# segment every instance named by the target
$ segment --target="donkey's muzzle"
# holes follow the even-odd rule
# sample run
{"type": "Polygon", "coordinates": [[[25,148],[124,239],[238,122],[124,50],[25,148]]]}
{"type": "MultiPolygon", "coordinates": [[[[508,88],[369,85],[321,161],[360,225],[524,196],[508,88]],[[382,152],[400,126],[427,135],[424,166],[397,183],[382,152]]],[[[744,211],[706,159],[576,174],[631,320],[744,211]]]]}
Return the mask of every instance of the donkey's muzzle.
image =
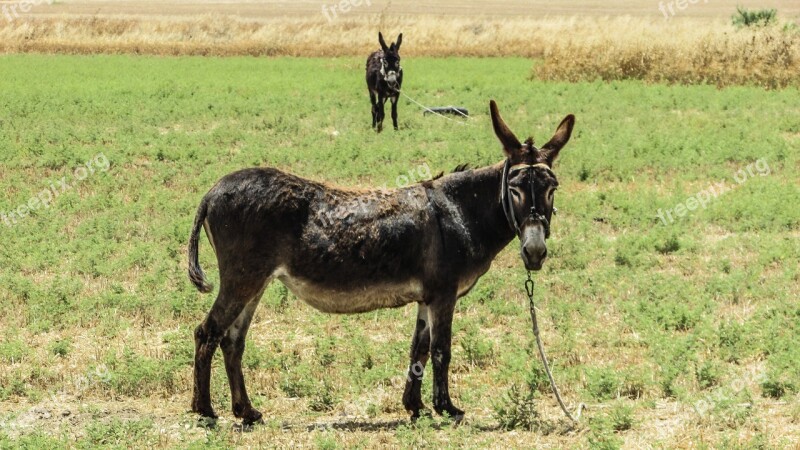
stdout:
{"type": "Polygon", "coordinates": [[[393,89],[397,90],[399,88],[398,77],[398,73],[394,71],[389,71],[391,72],[388,72],[385,78],[386,83],[393,89]]]}
{"type": "Polygon", "coordinates": [[[547,250],[545,246],[541,246],[533,245],[529,246],[523,245],[521,251],[521,255],[524,263],[527,270],[537,271],[542,269],[545,260],[547,256],[547,250]]]}
{"type": "Polygon", "coordinates": [[[547,250],[543,227],[541,225],[528,227],[523,234],[521,244],[521,257],[527,270],[537,271],[541,269],[547,256],[547,250]]]}

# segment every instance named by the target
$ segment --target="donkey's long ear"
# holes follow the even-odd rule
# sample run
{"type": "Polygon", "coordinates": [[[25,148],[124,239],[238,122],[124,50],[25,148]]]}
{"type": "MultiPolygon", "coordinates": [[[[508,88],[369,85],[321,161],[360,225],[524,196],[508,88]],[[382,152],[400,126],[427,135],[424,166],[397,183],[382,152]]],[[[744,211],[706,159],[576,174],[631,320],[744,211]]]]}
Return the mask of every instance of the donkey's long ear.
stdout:
{"type": "Polygon", "coordinates": [[[542,151],[547,164],[552,167],[560,151],[568,142],[571,136],[575,121],[575,115],[569,114],[563,119],[552,138],[542,147],[542,151]]]}
{"type": "Polygon", "coordinates": [[[496,102],[493,100],[490,101],[490,109],[493,126],[496,135],[502,144],[507,157],[510,157],[519,151],[522,147],[522,145],[514,134],[507,126],[500,115],[496,102]]]}
{"type": "Polygon", "coordinates": [[[387,45],[381,32],[379,32],[379,42],[384,52],[388,51],[389,47],[387,45]]]}
{"type": "Polygon", "coordinates": [[[400,33],[397,39],[396,44],[396,50],[399,51],[402,43],[403,35],[404,34],[400,33]]]}

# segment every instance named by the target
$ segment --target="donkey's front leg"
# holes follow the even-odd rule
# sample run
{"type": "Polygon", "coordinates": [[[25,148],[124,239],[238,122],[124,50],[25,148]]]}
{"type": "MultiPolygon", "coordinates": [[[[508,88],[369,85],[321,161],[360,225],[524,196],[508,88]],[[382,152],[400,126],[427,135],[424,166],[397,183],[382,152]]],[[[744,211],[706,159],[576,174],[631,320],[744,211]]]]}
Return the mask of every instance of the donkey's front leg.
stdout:
{"type": "Polygon", "coordinates": [[[372,120],[372,126],[374,130],[377,126],[377,120],[378,114],[377,110],[378,100],[377,96],[371,89],[369,93],[370,97],[372,120]]]}
{"type": "Polygon", "coordinates": [[[376,105],[377,119],[377,131],[378,133],[382,132],[383,128],[383,123],[385,116],[385,104],[388,99],[379,93],[378,102],[376,105]]]}
{"type": "Polygon", "coordinates": [[[407,411],[411,412],[411,418],[414,420],[420,417],[420,411],[426,408],[421,399],[421,387],[425,367],[430,355],[430,345],[431,341],[430,328],[430,321],[427,304],[419,303],[416,327],[412,340],[410,355],[410,363],[403,398],[403,404],[407,411]]]}
{"type": "Polygon", "coordinates": [[[433,401],[435,411],[440,414],[445,412],[458,422],[464,418],[464,412],[453,405],[450,397],[448,385],[448,374],[451,355],[452,327],[453,314],[456,300],[455,294],[440,299],[429,305],[431,324],[431,349],[434,373],[433,392],[433,401]]]}
{"type": "Polygon", "coordinates": [[[398,105],[397,105],[399,98],[400,97],[396,96],[391,98],[392,105],[392,109],[391,114],[392,114],[393,126],[395,130],[398,130],[398,105]]]}

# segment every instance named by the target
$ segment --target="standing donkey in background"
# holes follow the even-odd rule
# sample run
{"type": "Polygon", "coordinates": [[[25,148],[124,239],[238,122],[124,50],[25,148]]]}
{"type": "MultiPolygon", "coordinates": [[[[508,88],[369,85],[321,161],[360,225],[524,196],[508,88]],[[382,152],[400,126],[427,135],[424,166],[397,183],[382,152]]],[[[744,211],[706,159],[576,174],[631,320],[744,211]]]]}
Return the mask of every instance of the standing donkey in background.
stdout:
{"type": "Polygon", "coordinates": [[[263,415],[253,407],[246,392],[241,363],[248,329],[263,292],[272,280],[278,279],[297,297],[323,313],[351,314],[418,303],[418,314],[411,348],[409,372],[402,403],[415,419],[424,407],[420,395],[422,372],[430,357],[433,365],[433,408],[460,421],[464,413],[451,403],[448,384],[453,316],[456,300],[469,292],[499,253],[517,236],[520,240],[520,254],[527,270],[540,270],[546,258],[554,196],[558,183],[552,168],[558,154],[571,137],[575,116],[567,115],[552,138],[538,149],[531,138],[522,144],[506,126],[492,100],[491,112],[494,129],[503,147],[505,160],[476,170],[465,170],[404,188],[389,190],[348,190],[308,180],[270,168],[245,169],[225,176],[205,195],[199,206],[188,245],[189,279],[202,292],[212,291],[198,261],[199,234],[202,228],[216,254],[220,277],[220,291],[207,317],[195,330],[194,392],[191,410],[208,417],[215,417],[210,394],[211,362],[217,347],[221,347],[232,396],[233,413],[247,425],[260,421],[263,415]]]}
{"type": "Polygon", "coordinates": [[[398,130],[398,119],[397,106],[403,79],[403,72],[400,62],[399,52],[403,36],[401,32],[396,42],[387,47],[383,34],[379,32],[379,42],[382,49],[371,54],[367,60],[366,69],[366,79],[372,107],[372,125],[378,132],[382,132],[385,113],[384,108],[387,100],[391,98],[392,106],[392,116],[394,129],[398,130]]]}

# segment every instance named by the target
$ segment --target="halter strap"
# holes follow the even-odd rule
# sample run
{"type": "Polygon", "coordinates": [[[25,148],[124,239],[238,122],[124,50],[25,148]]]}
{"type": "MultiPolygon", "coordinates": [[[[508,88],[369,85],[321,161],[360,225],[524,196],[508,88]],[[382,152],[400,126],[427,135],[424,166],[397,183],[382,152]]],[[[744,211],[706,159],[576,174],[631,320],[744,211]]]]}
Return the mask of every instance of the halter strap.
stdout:
{"type": "MultiPolygon", "coordinates": [[[[385,81],[388,75],[386,71],[386,62],[385,57],[381,57],[380,59],[381,63],[380,74],[385,81]]],[[[399,66],[397,72],[398,75],[402,73],[403,69],[402,70],[402,66],[399,66]]]]}
{"type": "Polygon", "coordinates": [[[545,163],[537,163],[532,165],[526,164],[518,164],[510,167],[509,169],[509,173],[525,169],[540,167],[549,170],[551,170],[549,166],[545,163]]]}
{"type": "MultiPolygon", "coordinates": [[[[520,234],[520,224],[517,219],[509,193],[508,177],[510,173],[522,170],[532,170],[538,167],[544,168],[550,171],[550,167],[546,163],[526,164],[518,164],[511,166],[510,159],[506,159],[504,166],[501,187],[501,201],[504,213],[511,229],[519,236],[520,234]]],[[[549,237],[550,233],[550,224],[546,217],[536,211],[536,203],[533,177],[531,172],[530,182],[531,200],[532,203],[529,217],[534,221],[539,221],[544,225],[545,237],[549,237]]]]}

